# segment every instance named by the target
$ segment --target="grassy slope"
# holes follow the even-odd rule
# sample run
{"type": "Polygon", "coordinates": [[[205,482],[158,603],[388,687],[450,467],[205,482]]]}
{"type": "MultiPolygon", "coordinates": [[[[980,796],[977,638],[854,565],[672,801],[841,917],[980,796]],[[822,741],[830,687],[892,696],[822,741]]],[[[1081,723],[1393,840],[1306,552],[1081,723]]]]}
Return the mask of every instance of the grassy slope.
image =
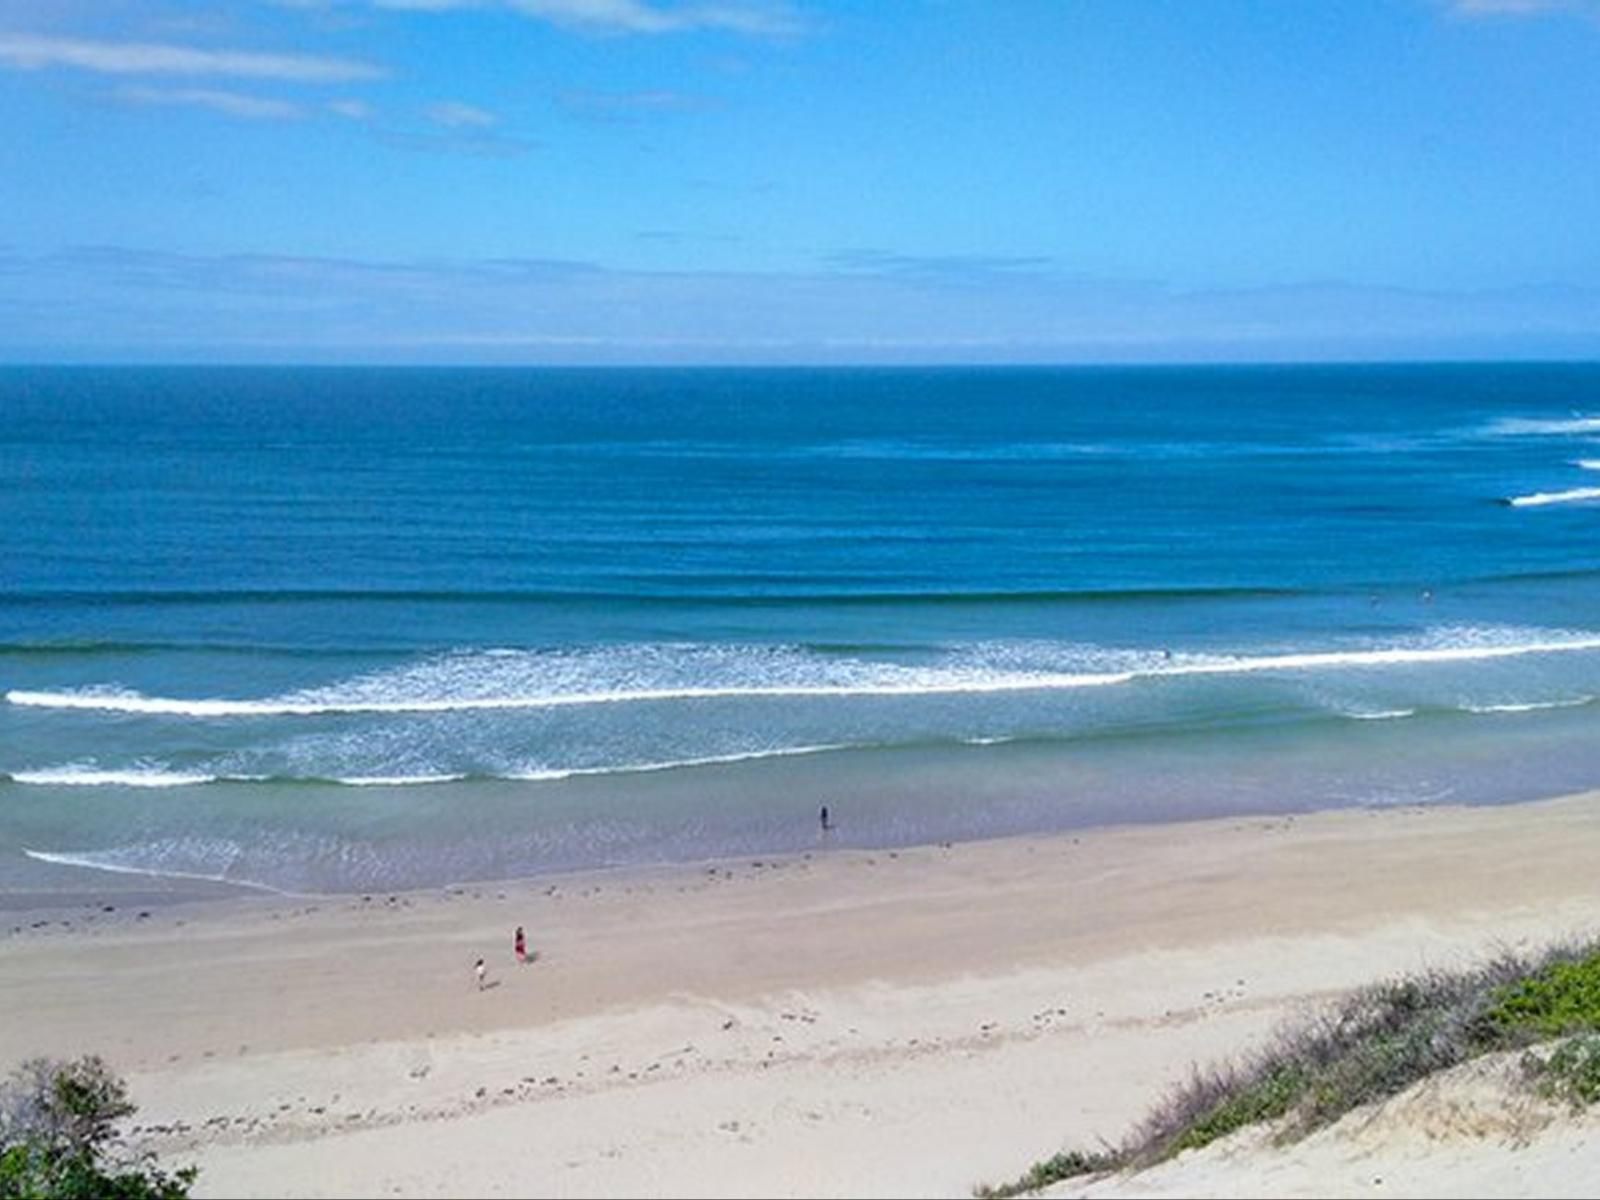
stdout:
{"type": "Polygon", "coordinates": [[[1507,955],[1470,971],[1428,973],[1378,984],[1355,993],[1315,1019],[1285,1030],[1266,1048],[1247,1059],[1201,1070],[1167,1096],[1119,1148],[1093,1153],[1069,1151],[1040,1162],[1012,1183],[976,1188],[978,1197],[1014,1197],[1084,1173],[1149,1166],[1189,1149],[1197,1149],[1252,1123],[1280,1120],[1283,1140],[1298,1138],[1360,1106],[1385,1099],[1428,1076],[1487,1053],[1525,1048],[1560,1038],[1570,1038],[1551,1054],[1525,1057],[1530,1085],[1580,1105],[1600,1098],[1600,938],[1580,945],[1557,946],[1531,959],[1507,955]]]}

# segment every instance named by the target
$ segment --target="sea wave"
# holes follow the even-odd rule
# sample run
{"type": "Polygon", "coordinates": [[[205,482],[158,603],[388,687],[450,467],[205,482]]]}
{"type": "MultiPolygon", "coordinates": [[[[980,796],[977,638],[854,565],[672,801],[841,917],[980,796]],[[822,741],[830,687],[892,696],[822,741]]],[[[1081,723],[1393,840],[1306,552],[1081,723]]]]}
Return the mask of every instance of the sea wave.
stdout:
{"type": "Polygon", "coordinates": [[[872,748],[862,744],[832,743],[736,752],[639,763],[563,768],[533,768],[509,772],[495,777],[508,780],[542,782],[589,776],[649,773],[716,765],[722,765],[787,757],[806,756],[847,750],[872,748]]]}
{"type": "Polygon", "coordinates": [[[125,786],[154,788],[236,783],[362,787],[407,787],[469,782],[549,782],[581,777],[639,774],[872,748],[870,744],[834,743],[783,747],[649,761],[586,766],[556,767],[531,766],[498,772],[430,772],[378,775],[287,775],[183,772],[153,767],[107,770],[75,765],[9,773],[12,783],[46,786],[125,786]]]}
{"type": "Polygon", "coordinates": [[[1600,487],[1584,487],[1552,492],[1535,493],[1507,498],[1506,503],[1513,507],[1534,507],[1573,503],[1588,503],[1600,501],[1600,487]]]}
{"type": "Polygon", "coordinates": [[[1503,418],[1490,422],[1485,431],[1492,435],[1519,436],[1529,435],[1536,436],[1586,435],[1600,433],[1600,416],[1573,415],[1561,418],[1503,418]]]}
{"type": "Polygon", "coordinates": [[[321,688],[263,698],[181,698],[106,687],[57,690],[10,690],[4,697],[13,706],[201,719],[377,715],[558,709],[602,705],[784,699],[900,699],[1066,691],[1198,677],[1436,665],[1600,650],[1600,633],[1503,629],[1447,629],[1430,637],[1392,644],[1253,654],[1179,654],[1059,644],[975,644],[926,665],[823,655],[798,647],[674,645],[641,645],[568,652],[510,650],[459,652],[321,688]]]}
{"type": "MultiPolygon", "coordinates": [[[[1299,588],[1205,584],[1111,588],[961,588],[916,590],[857,586],[840,582],[838,586],[780,586],[777,582],[758,590],[747,590],[753,578],[743,573],[737,576],[675,576],[673,590],[471,588],[453,589],[141,589],[17,590],[7,593],[8,604],[54,605],[79,603],[97,605],[289,605],[322,603],[423,604],[645,604],[652,608],[709,605],[745,608],[771,608],[819,604],[938,606],[960,604],[1007,604],[1225,599],[1297,595],[1299,588]],[[716,585],[695,588],[696,582],[716,585]]],[[[15,643],[8,646],[22,652],[78,650],[124,652],[173,649],[226,650],[260,648],[257,643],[48,641],[15,643]]],[[[368,652],[363,648],[285,647],[285,651],[338,654],[368,652]]]]}
{"type": "Polygon", "coordinates": [[[144,766],[120,769],[102,769],[76,764],[66,766],[10,772],[9,777],[14,783],[56,786],[114,786],[148,788],[162,788],[198,785],[217,781],[219,777],[211,774],[144,766]]]}
{"type": "Polygon", "coordinates": [[[1371,721],[1402,719],[1416,715],[1417,710],[1413,708],[1397,708],[1399,709],[1364,711],[1351,711],[1340,714],[1354,720],[1371,721]]]}
{"type": "Polygon", "coordinates": [[[465,781],[471,777],[466,773],[426,773],[413,775],[381,775],[341,777],[316,781],[348,786],[362,787],[385,786],[392,787],[440,784],[465,781]]]}
{"type": "Polygon", "coordinates": [[[1464,704],[1460,706],[1462,711],[1474,714],[1494,714],[1519,713],[1586,706],[1594,701],[1593,695],[1573,698],[1547,701],[1516,702],[1479,704],[1464,704]]]}
{"type": "Polygon", "coordinates": [[[230,877],[224,873],[179,869],[146,865],[132,860],[138,857],[138,850],[80,851],[43,851],[23,847],[22,852],[26,857],[40,862],[112,873],[157,878],[183,879],[223,884],[285,896],[299,894],[255,881],[230,877]]]}

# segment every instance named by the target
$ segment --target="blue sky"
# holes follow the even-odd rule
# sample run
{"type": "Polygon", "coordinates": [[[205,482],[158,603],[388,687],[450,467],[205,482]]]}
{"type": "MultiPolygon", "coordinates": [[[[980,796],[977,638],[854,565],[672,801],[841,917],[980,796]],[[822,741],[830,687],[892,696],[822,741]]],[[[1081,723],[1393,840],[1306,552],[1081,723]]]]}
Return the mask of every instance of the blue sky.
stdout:
{"type": "Polygon", "coordinates": [[[213,361],[576,363],[1030,362],[1553,357],[1600,357],[1600,0],[944,0],[232,0],[0,0],[0,361],[213,361]]]}

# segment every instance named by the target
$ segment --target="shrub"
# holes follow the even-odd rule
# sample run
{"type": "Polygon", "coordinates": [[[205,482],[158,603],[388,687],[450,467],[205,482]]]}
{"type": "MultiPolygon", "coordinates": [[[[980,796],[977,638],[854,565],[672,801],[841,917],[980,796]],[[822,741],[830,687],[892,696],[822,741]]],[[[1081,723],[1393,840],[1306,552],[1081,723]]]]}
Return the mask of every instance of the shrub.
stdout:
{"type": "Polygon", "coordinates": [[[1552,962],[1533,975],[1503,989],[1494,1008],[1486,1015],[1495,1028],[1503,1030],[1525,1029],[1547,1037],[1600,1028],[1600,952],[1572,960],[1552,962]]]}
{"type": "Polygon", "coordinates": [[[1548,1098],[1566,1100],[1575,1108],[1581,1108],[1600,1100],[1600,1036],[1591,1034],[1570,1039],[1559,1046],[1545,1059],[1531,1054],[1523,1060],[1540,1093],[1548,1098]]]}
{"type": "Polygon", "coordinates": [[[1040,1190],[1055,1183],[1074,1177],[1107,1169],[1115,1164],[1109,1155],[1091,1154],[1075,1150],[1056,1154],[1052,1158],[1035,1163],[1023,1176],[1009,1183],[994,1186],[980,1185],[974,1189],[974,1195],[980,1200],[1004,1200],[1040,1190]]]}
{"type": "Polygon", "coordinates": [[[130,1154],[118,1143],[116,1123],[135,1112],[125,1085],[98,1056],[87,1056],[70,1062],[34,1058],[25,1063],[0,1088],[0,1200],[184,1200],[198,1172],[188,1167],[170,1173],[155,1164],[152,1156],[130,1154]]]}

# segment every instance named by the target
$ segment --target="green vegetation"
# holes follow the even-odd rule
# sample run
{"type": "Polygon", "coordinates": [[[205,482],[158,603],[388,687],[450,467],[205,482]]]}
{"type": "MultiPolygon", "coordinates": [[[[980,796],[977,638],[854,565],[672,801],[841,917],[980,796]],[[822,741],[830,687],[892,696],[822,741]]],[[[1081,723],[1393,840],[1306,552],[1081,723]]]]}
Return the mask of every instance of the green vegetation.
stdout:
{"type": "Polygon", "coordinates": [[[1535,975],[1506,988],[1487,1018],[1499,1029],[1526,1029],[1548,1037],[1600,1028],[1600,952],[1585,956],[1551,963],[1535,975]]]}
{"type": "Polygon", "coordinates": [[[193,1167],[167,1172],[156,1165],[151,1156],[131,1154],[121,1146],[116,1131],[117,1123],[135,1111],[123,1081],[98,1057],[88,1056],[69,1062],[37,1058],[24,1063],[0,1088],[0,1200],[184,1200],[197,1174],[193,1167]]]}
{"type": "Polygon", "coordinates": [[[1565,1100],[1575,1108],[1582,1108],[1600,1099],[1600,1036],[1584,1035],[1564,1041],[1547,1057],[1530,1054],[1524,1058],[1524,1066],[1539,1093],[1549,1099],[1565,1100]]]}
{"type": "Polygon", "coordinates": [[[1199,1105],[1204,1113],[1177,1134],[1170,1153],[1202,1147],[1247,1125],[1284,1116],[1305,1091],[1305,1077],[1300,1068],[1292,1063],[1240,1084],[1215,1077],[1205,1082],[1191,1081],[1190,1093],[1208,1094],[1215,1098],[1199,1105]]]}
{"type": "Polygon", "coordinates": [[[979,1197],[1017,1196],[1076,1175],[1151,1165],[1258,1123],[1277,1122],[1276,1137],[1287,1142],[1333,1122],[1357,1107],[1386,1099],[1424,1078],[1487,1053],[1525,1048],[1557,1038],[1569,1038],[1547,1055],[1529,1053],[1523,1060],[1530,1080],[1542,1094],[1581,1106],[1600,1100],[1600,939],[1577,946],[1557,947],[1532,960],[1506,955],[1484,966],[1463,972],[1434,971],[1361,989],[1314,1020],[1286,1029],[1264,1050],[1240,1062],[1200,1071],[1168,1095],[1120,1147],[1091,1155],[1070,1150],[1038,1164],[1012,1183],[974,1189],[979,1197]]]}
{"type": "Polygon", "coordinates": [[[992,1186],[981,1185],[974,1189],[974,1195],[981,1200],[1002,1200],[1037,1191],[1052,1184],[1080,1175],[1111,1169],[1115,1164],[1108,1154],[1087,1154],[1077,1150],[1057,1154],[1051,1158],[1034,1164],[1026,1174],[1008,1184],[992,1186]]]}

